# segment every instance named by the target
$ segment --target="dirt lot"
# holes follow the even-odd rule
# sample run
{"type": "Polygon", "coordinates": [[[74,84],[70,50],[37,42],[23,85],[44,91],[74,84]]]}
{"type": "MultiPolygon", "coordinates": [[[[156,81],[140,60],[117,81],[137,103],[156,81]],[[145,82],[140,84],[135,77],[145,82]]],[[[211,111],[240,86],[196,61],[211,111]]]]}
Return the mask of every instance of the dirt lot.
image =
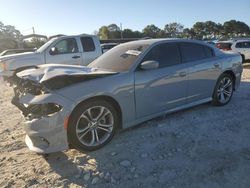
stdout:
{"type": "Polygon", "coordinates": [[[24,142],[25,134],[22,127],[23,119],[18,110],[9,103],[12,96],[12,90],[0,82],[0,187],[99,187],[104,188],[115,187],[162,187],[177,188],[181,187],[227,188],[250,188],[250,182],[250,66],[245,66],[240,89],[235,93],[231,102],[223,107],[215,107],[210,104],[206,104],[187,110],[179,112],[163,117],[157,118],[120,133],[105,147],[101,150],[89,153],[83,153],[73,150],[46,155],[38,155],[29,151],[24,142]]]}

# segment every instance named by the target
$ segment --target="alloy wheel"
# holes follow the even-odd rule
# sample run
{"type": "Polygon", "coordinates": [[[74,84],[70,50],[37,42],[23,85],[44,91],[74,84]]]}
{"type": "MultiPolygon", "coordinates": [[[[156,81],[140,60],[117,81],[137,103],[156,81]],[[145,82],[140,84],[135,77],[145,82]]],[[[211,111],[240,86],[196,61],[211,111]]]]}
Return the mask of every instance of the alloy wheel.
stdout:
{"type": "Polygon", "coordinates": [[[233,91],[233,85],[232,80],[228,77],[223,77],[220,82],[219,85],[217,92],[217,96],[219,101],[224,104],[228,102],[230,99],[232,95],[233,91]]]}
{"type": "Polygon", "coordinates": [[[90,108],[89,108],[82,113],[77,122],[76,129],[76,134],[79,141],[86,146],[92,147],[93,146],[97,146],[102,144],[109,139],[110,135],[111,135],[114,128],[114,119],[113,115],[109,109],[103,106],[94,106],[90,108]]]}

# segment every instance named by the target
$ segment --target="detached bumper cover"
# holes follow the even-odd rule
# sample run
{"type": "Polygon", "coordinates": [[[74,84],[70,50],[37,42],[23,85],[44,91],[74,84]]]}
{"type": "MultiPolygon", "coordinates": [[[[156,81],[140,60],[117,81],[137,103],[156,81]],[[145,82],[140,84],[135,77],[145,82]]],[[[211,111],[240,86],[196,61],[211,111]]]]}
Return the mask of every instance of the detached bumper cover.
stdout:
{"type": "Polygon", "coordinates": [[[67,132],[64,128],[63,121],[64,123],[64,117],[60,111],[52,116],[48,117],[43,117],[39,119],[34,119],[30,121],[26,121],[24,124],[24,128],[27,134],[25,140],[26,143],[30,150],[34,151],[38,153],[48,153],[55,152],[63,150],[68,149],[67,132]]]}
{"type": "MultiPolygon", "coordinates": [[[[64,127],[64,119],[68,117],[71,111],[70,108],[74,103],[71,101],[59,95],[55,94],[49,94],[45,94],[34,96],[36,95],[27,94],[20,97],[14,96],[15,100],[14,105],[15,105],[21,110],[26,113],[26,120],[24,123],[24,128],[27,135],[26,136],[25,141],[29,149],[35,152],[40,153],[48,153],[60,151],[68,149],[67,131],[64,127]],[[31,106],[40,105],[44,105],[52,103],[52,102],[57,104],[61,106],[61,110],[48,115],[42,115],[44,114],[38,116],[33,114],[29,116],[26,110],[31,106]],[[23,107],[20,109],[19,105],[23,107]]],[[[30,109],[29,112],[33,112],[30,109]]]]}

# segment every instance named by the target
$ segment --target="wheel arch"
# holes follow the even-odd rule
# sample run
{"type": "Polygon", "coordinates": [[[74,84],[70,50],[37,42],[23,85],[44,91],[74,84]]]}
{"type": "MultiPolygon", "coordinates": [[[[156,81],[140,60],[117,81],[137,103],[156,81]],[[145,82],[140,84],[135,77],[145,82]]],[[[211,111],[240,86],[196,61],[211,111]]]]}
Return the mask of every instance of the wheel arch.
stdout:
{"type": "Polygon", "coordinates": [[[245,61],[245,55],[244,54],[240,54],[242,58],[242,63],[246,62],[245,61]]]}
{"type": "Polygon", "coordinates": [[[227,70],[225,71],[221,74],[226,74],[230,75],[233,79],[233,88],[235,91],[235,84],[236,78],[235,73],[231,70],[227,70]]]}
{"type": "Polygon", "coordinates": [[[99,95],[101,96],[96,96],[85,99],[77,104],[72,111],[69,116],[69,120],[72,116],[72,115],[76,110],[78,108],[83,104],[90,101],[99,100],[103,100],[108,102],[115,107],[116,110],[118,111],[119,123],[117,128],[120,129],[122,129],[122,111],[120,106],[118,102],[113,97],[105,95],[99,95]]]}

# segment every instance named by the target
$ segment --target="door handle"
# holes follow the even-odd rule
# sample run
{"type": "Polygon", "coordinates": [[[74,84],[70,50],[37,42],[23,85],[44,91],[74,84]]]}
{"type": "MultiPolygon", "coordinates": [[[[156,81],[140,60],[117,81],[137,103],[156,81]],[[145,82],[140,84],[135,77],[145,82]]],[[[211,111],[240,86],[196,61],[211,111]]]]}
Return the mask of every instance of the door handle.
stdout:
{"type": "Polygon", "coordinates": [[[181,77],[185,77],[186,76],[186,72],[180,72],[179,75],[181,77]]]}
{"type": "Polygon", "coordinates": [[[74,56],[71,58],[76,59],[80,58],[80,56],[74,56]]]}

